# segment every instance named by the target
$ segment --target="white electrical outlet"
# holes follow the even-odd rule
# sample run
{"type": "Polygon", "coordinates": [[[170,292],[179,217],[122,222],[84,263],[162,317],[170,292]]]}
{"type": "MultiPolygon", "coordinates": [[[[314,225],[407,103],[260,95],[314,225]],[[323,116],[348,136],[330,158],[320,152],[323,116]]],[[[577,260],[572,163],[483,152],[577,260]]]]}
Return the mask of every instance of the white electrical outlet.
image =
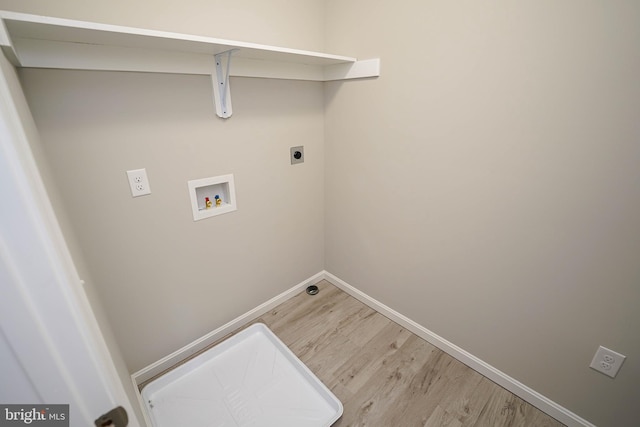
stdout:
{"type": "Polygon", "coordinates": [[[128,180],[130,185],[132,196],[135,197],[146,195],[151,193],[150,187],[146,172],[146,169],[142,169],[132,170],[127,171],[128,180]]]}
{"type": "Polygon", "coordinates": [[[604,347],[600,346],[596,352],[592,361],[590,367],[604,374],[613,378],[615,377],[626,357],[623,355],[604,347]]]}

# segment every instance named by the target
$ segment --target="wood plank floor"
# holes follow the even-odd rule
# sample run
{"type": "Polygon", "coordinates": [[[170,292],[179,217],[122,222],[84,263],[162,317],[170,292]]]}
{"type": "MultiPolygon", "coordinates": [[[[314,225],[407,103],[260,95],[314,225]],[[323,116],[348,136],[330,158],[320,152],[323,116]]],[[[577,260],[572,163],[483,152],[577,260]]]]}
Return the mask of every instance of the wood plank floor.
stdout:
{"type": "Polygon", "coordinates": [[[327,282],[319,283],[320,293],[312,297],[303,292],[277,307],[257,320],[266,324],[334,393],[344,405],[344,415],[334,426],[493,426],[562,426],[562,424],[372,309],[327,282]]]}
{"type": "Polygon", "coordinates": [[[303,292],[285,302],[255,321],[264,323],[290,348],[343,403],[344,415],[333,425],[338,427],[355,426],[407,427],[422,426],[430,427],[451,426],[562,426],[562,424],[372,309],[327,282],[318,283],[321,292],[312,297],[303,292]]]}

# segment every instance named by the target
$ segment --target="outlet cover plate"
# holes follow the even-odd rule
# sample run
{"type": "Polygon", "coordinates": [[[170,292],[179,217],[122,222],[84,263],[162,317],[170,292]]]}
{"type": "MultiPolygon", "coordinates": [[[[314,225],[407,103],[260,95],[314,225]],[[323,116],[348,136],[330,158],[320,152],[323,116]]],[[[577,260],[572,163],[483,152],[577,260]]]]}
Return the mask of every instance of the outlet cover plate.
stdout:
{"type": "Polygon", "coordinates": [[[590,367],[612,378],[616,376],[621,366],[626,358],[626,356],[609,349],[600,345],[590,365],[590,367]]]}
{"type": "Polygon", "coordinates": [[[127,171],[128,181],[129,181],[132,197],[137,197],[150,194],[151,192],[149,183],[148,178],[146,173],[146,169],[142,169],[132,170],[127,171]]]}
{"type": "Polygon", "coordinates": [[[292,165],[305,162],[304,161],[304,146],[298,146],[294,147],[290,147],[290,153],[291,163],[292,165]]]}

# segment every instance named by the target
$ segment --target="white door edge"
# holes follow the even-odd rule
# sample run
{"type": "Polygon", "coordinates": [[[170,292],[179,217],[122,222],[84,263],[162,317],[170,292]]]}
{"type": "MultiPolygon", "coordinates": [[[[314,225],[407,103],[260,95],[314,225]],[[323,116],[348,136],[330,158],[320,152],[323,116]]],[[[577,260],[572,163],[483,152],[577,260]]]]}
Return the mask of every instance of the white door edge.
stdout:
{"type": "Polygon", "coordinates": [[[94,419],[116,406],[123,406],[129,414],[129,426],[136,427],[140,426],[85,294],[56,218],[28,143],[27,136],[10,89],[10,81],[18,81],[4,57],[0,72],[0,224],[0,325],[9,345],[42,402],[20,402],[27,404],[40,404],[69,403],[71,407],[71,426],[93,425],[94,419]]]}

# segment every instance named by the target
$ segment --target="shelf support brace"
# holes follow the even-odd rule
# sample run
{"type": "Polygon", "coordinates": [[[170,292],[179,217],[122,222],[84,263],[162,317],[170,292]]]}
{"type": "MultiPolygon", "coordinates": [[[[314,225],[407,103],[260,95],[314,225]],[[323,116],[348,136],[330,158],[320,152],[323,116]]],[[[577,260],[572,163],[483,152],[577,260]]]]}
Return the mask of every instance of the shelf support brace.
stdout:
{"type": "Polygon", "coordinates": [[[229,77],[229,73],[232,53],[238,49],[231,49],[231,50],[214,55],[215,63],[215,71],[212,75],[213,90],[214,96],[214,102],[216,110],[216,114],[220,117],[225,119],[230,117],[232,114],[232,108],[230,92],[229,77]]]}

